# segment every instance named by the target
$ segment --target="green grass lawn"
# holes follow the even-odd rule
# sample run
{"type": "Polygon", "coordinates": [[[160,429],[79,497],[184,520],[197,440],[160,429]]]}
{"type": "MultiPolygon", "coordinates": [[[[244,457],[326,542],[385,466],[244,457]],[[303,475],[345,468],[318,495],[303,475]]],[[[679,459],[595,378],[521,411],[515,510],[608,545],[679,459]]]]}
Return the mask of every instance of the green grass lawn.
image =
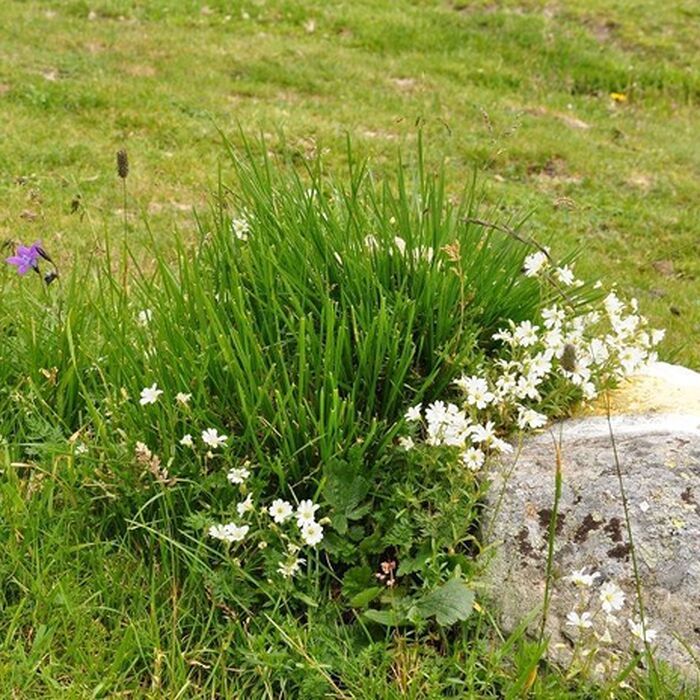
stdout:
{"type": "Polygon", "coordinates": [[[9,0],[0,7],[0,106],[3,118],[0,236],[16,240],[41,238],[68,256],[93,244],[94,230],[118,228],[121,203],[113,172],[114,151],[125,145],[132,161],[132,198],[159,236],[192,226],[191,208],[204,206],[222,155],[218,128],[234,137],[239,124],[246,133],[266,132],[274,149],[283,130],[286,147],[302,158],[327,149],[329,162],[341,163],[349,133],[357,148],[381,160],[415,138],[415,121],[423,121],[432,153],[447,158],[456,180],[469,178],[476,167],[489,200],[507,217],[530,214],[528,231],[560,250],[580,249],[582,272],[613,280],[638,297],[655,323],[669,329],[663,356],[697,368],[700,325],[698,262],[700,255],[698,104],[700,93],[698,7],[696,2],[578,0],[560,4],[530,1],[408,2],[195,2],[155,0],[138,4],[115,0],[38,2],[9,0]]]}
{"type": "MultiPolygon", "coordinates": [[[[332,208],[356,195],[333,192],[323,216],[296,189],[277,210],[260,172],[239,192],[225,140],[237,146],[261,133],[268,155],[312,172],[318,164],[343,181],[350,137],[355,163],[368,156],[374,177],[401,183],[394,170],[399,150],[413,178],[419,132],[425,145],[427,174],[443,161],[450,202],[476,178],[481,217],[523,225],[518,230],[550,246],[557,259],[578,252],[577,274],[636,297],[652,325],[668,329],[660,356],[700,370],[700,67],[700,7],[693,1],[644,0],[355,2],[6,0],[0,4],[0,242],[43,241],[63,276],[43,297],[36,277],[0,276],[0,698],[275,698],[610,697],[686,697],[666,671],[597,687],[582,677],[540,664],[542,649],[519,631],[504,639],[485,601],[463,625],[384,629],[371,625],[351,601],[374,581],[371,569],[345,577],[349,566],[391,555],[420,558],[409,544],[427,535],[449,571],[460,570],[479,593],[478,565],[471,561],[481,493],[461,470],[397,457],[391,446],[411,401],[438,399],[462,369],[492,350],[483,334],[506,318],[531,319],[542,300],[526,282],[513,285],[526,250],[473,239],[466,297],[457,276],[414,271],[390,256],[384,264],[353,248],[336,264],[331,253],[372,231],[391,249],[395,222],[436,244],[452,241],[458,220],[441,220],[442,191],[417,199],[369,199],[336,220],[332,208]],[[349,487],[363,492],[348,508],[351,536],[369,517],[391,547],[365,531],[361,555],[331,534],[296,589],[248,580],[199,532],[235,501],[211,464],[182,456],[181,434],[217,424],[236,438],[229,460],[255,456],[266,495],[318,497],[336,518],[341,508],[327,490],[339,464],[358,470],[349,487]],[[243,199],[269,237],[270,256],[250,236],[250,257],[227,241],[229,218],[243,199]],[[131,282],[124,285],[120,263],[124,213],[114,154],[128,149],[128,236],[131,282]],[[140,390],[155,381],[167,392],[168,408],[144,414],[137,401],[140,390]],[[147,479],[134,461],[134,442],[144,440],[163,460],[147,479]],[[173,406],[175,391],[192,391],[191,414],[173,406]],[[155,319],[142,328],[136,314],[148,307],[155,319]],[[172,490],[162,466],[181,480],[172,490]],[[305,278],[304,265],[324,273],[305,278]]],[[[552,415],[568,409],[572,397],[563,392],[547,408],[552,415]]],[[[249,552],[254,571],[267,571],[262,550],[249,552]]]]}

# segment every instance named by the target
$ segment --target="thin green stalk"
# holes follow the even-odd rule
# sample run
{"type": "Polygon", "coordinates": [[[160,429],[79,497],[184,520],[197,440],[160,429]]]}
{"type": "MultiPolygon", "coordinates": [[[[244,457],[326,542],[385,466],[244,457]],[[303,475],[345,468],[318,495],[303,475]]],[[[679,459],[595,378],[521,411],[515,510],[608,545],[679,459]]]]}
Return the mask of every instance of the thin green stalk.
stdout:
{"type": "Polygon", "coordinates": [[[632,564],[636,595],[639,608],[639,613],[645,651],[645,655],[649,664],[649,669],[656,679],[658,674],[650,645],[646,638],[646,618],[642,592],[641,578],[636,553],[629,509],[622,473],[611,417],[611,404],[609,390],[605,389],[606,418],[609,430],[614,462],[622,504],[626,527],[630,548],[630,555],[632,564]]]}
{"type": "Polygon", "coordinates": [[[548,534],[548,542],[545,581],[545,588],[542,615],[538,641],[541,645],[544,640],[546,622],[551,596],[554,547],[556,535],[557,519],[562,487],[561,433],[560,431],[559,441],[554,440],[555,454],[555,487],[554,500],[550,520],[548,534]]]}

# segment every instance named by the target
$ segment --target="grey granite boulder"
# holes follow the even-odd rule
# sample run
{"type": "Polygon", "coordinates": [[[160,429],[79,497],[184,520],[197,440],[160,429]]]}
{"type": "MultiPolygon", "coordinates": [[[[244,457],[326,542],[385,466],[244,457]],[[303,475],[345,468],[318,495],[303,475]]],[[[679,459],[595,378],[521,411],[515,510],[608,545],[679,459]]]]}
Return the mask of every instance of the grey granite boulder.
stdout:
{"type": "MultiPolygon", "coordinates": [[[[607,675],[614,664],[628,659],[630,650],[643,648],[642,641],[633,635],[631,624],[639,620],[632,555],[610,433],[612,428],[626,496],[643,598],[646,626],[657,632],[651,643],[656,658],[674,666],[692,681],[698,681],[700,657],[700,414],[693,407],[690,413],[652,413],[611,416],[591,416],[563,422],[525,441],[517,456],[493,469],[483,533],[493,557],[488,566],[489,594],[499,609],[502,627],[510,632],[532,612],[531,632],[538,629],[545,587],[548,535],[553,508],[557,462],[561,467],[562,491],[555,523],[556,533],[553,561],[553,585],[546,628],[550,640],[549,657],[560,664],[581,663],[581,646],[596,646],[590,668],[599,675],[607,675]],[[624,591],[624,603],[609,616],[601,608],[601,592],[609,587],[612,581],[624,591]],[[575,571],[595,575],[590,586],[577,585],[568,577],[575,571]],[[566,616],[574,610],[581,616],[585,609],[592,614],[578,625],[566,616]]],[[[700,385],[700,375],[682,375],[685,389],[700,385]]]]}

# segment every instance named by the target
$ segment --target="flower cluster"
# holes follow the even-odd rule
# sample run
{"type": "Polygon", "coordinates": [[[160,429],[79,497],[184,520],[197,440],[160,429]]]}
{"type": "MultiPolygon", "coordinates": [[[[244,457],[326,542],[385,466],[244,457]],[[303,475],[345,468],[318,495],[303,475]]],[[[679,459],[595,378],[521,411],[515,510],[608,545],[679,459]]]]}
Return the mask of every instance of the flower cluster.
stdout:
{"type": "MultiPolygon", "coordinates": [[[[581,313],[571,305],[551,304],[541,310],[539,320],[509,321],[492,336],[500,346],[498,359],[482,361],[476,372],[462,376],[454,382],[463,397],[459,403],[434,402],[424,408],[420,404],[409,408],[405,415],[407,422],[421,422],[425,443],[430,446],[445,446],[457,448],[465,465],[474,472],[480,469],[489,453],[505,453],[513,448],[499,436],[516,427],[521,430],[539,429],[547,423],[545,404],[553,386],[565,385],[573,396],[585,400],[594,400],[603,386],[628,376],[656,357],[653,349],[663,337],[663,331],[649,329],[647,320],[639,314],[636,299],[626,304],[612,291],[603,301],[581,313]]],[[[524,275],[539,278],[545,283],[554,279],[558,289],[579,285],[570,266],[552,267],[547,253],[539,251],[525,258],[524,275]]],[[[400,446],[411,450],[416,444],[413,435],[400,438],[400,446]]]]}
{"type": "MultiPolygon", "coordinates": [[[[614,636],[621,637],[619,629],[622,625],[617,615],[625,608],[626,596],[622,589],[613,581],[607,580],[594,591],[597,579],[601,578],[601,573],[594,571],[587,574],[585,568],[571,573],[565,580],[577,589],[577,601],[573,609],[568,613],[565,625],[574,637],[575,649],[574,662],[579,662],[592,670],[599,676],[609,676],[615,672],[615,668],[619,660],[612,645],[614,636]]],[[[657,636],[657,632],[639,619],[627,617],[627,628],[632,637],[633,641],[652,644],[657,636]]]]}
{"type": "MultiPolygon", "coordinates": [[[[273,532],[277,539],[283,543],[284,554],[279,557],[277,572],[285,578],[291,578],[297,573],[306,560],[298,555],[303,546],[316,547],[323,539],[323,525],[316,520],[316,512],[320,506],[311,500],[301,500],[295,508],[290,502],[277,498],[268,506],[263,505],[256,507],[252,493],[248,492],[243,500],[236,504],[236,511],[240,520],[248,519],[249,522],[232,522],[211,525],[208,530],[210,537],[223,541],[229,544],[245,541],[251,528],[250,521],[255,520],[257,527],[256,532],[259,536],[258,545],[259,549],[266,549],[268,545],[266,532],[273,532]]],[[[247,461],[243,466],[231,468],[227,475],[228,481],[245,492],[248,479],[251,475],[251,464],[247,461]]]]}
{"type": "MultiPolygon", "coordinates": [[[[316,517],[319,505],[308,499],[299,501],[295,507],[288,501],[278,498],[274,499],[270,505],[256,505],[249,483],[254,467],[249,460],[229,468],[226,474],[227,481],[239,490],[242,498],[235,506],[237,519],[208,525],[208,535],[229,545],[244,543],[255,535],[258,549],[267,549],[270,532],[273,538],[282,543],[283,554],[278,553],[277,572],[285,578],[291,578],[297,573],[306,560],[298,555],[304,546],[314,548],[324,540],[324,521],[319,522],[316,517]]],[[[210,427],[202,430],[198,441],[188,432],[178,441],[182,447],[196,449],[199,440],[207,458],[214,458],[214,451],[225,447],[230,439],[228,435],[219,433],[218,428],[210,427]]],[[[145,444],[138,442],[135,448],[136,461],[143,465],[165,486],[175,482],[161,466],[159,457],[151,452],[145,444]]],[[[142,389],[139,400],[141,407],[159,403],[164,392],[155,383],[142,389]]],[[[192,397],[191,393],[177,392],[174,402],[182,410],[187,410],[192,397]]]]}
{"type": "MultiPolygon", "coordinates": [[[[475,472],[482,466],[489,451],[506,453],[512,451],[512,446],[496,435],[494,422],[489,420],[483,423],[475,422],[467,410],[455,404],[436,401],[426,407],[423,412],[420,404],[413,407],[405,414],[408,421],[424,422],[427,445],[434,446],[446,446],[459,448],[463,463],[475,472]]],[[[412,438],[404,438],[401,445],[406,449],[411,449],[414,445],[412,438]]]]}

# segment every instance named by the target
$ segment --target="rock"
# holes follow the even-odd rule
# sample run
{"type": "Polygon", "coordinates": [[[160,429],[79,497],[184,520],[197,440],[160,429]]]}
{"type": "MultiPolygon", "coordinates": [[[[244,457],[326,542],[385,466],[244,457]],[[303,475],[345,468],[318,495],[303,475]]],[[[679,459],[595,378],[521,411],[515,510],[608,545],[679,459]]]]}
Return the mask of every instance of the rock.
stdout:
{"type": "Polygon", "coordinates": [[[493,472],[484,525],[484,540],[493,553],[487,572],[489,593],[500,610],[500,621],[506,633],[515,629],[530,612],[534,617],[529,629],[537,633],[546,582],[548,533],[553,511],[557,463],[561,467],[562,486],[556,521],[552,588],[546,631],[550,639],[549,659],[568,667],[574,657],[575,640],[592,639],[592,631],[567,624],[567,613],[592,611],[593,629],[602,635],[607,627],[609,641],[597,644],[601,650],[590,666],[598,676],[611,673],[596,662],[615,659],[615,669],[621,669],[632,648],[643,649],[642,642],[631,634],[629,621],[639,619],[632,553],[610,434],[612,428],[624,486],[644,605],[646,626],[658,632],[652,644],[656,659],[671,664],[695,684],[700,680],[700,671],[691,654],[700,659],[700,374],[659,362],[614,395],[612,417],[592,415],[555,424],[549,430],[525,440],[516,460],[498,465],[493,472]],[[600,590],[607,580],[615,583],[625,592],[624,606],[614,614],[618,624],[606,624],[606,614],[600,610],[600,590]],[[566,578],[575,570],[600,573],[590,588],[578,587],[566,578]]]}
{"type": "MultiPolygon", "coordinates": [[[[700,416],[700,374],[682,366],[659,362],[650,365],[610,394],[610,412],[614,414],[678,413],[700,416]]],[[[586,411],[591,414],[603,415],[607,413],[606,400],[600,400],[586,411]]]]}

